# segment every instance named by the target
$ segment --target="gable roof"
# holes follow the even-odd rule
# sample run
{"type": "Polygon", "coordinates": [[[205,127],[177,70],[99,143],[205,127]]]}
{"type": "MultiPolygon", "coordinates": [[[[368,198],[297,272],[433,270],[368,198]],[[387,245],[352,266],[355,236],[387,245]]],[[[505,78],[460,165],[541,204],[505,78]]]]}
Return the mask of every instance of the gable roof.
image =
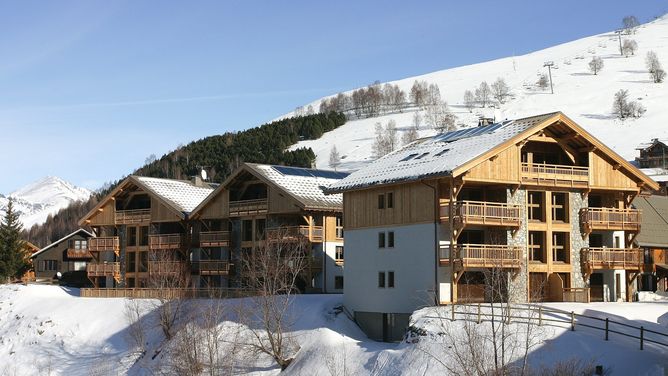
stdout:
{"type": "Polygon", "coordinates": [[[636,150],[645,150],[659,144],[663,145],[664,147],[668,146],[668,139],[661,139],[655,138],[650,141],[651,142],[646,142],[639,144],[636,148],[636,150]]]}
{"type": "Polygon", "coordinates": [[[84,237],[89,238],[94,236],[93,234],[85,230],[80,228],[56,241],[52,243],[32,254],[31,259],[34,258],[44,252],[63,242],[64,241],[66,241],[76,235],[80,234],[84,237]]]}
{"type": "Polygon", "coordinates": [[[192,212],[197,213],[216,197],[220,192],[228,188],[231,183],[238,177],[240,173],[245,171],[253,175],[265,183],[276,188],[299,203],[302,209],[321,210],[333,210],[338,211],[342,210],[343,200],[341,194],[325,195],[322,189],[349,175],[347,172],[343,172],[273,165],[249,163],[245,163],[234,172],[205,200],[192,212]]]}
{"type": "Polygon", "coordinates": [[[154,197],[168,208],[176,215],[182,219],[186,219],[197,206],[214,191],[212,185],[205,183],[201,186],[195,185],[192,181],[158,178],[145,177],[132,175],[128,177],[106,196],[91,210],[79,221],[79,225],[83,225],[86,220],[95,213],[113,197],[114,197],[129,185],[133,184],[140,188],[153,197],[154,197]]]}
{"type": "Polygon", "coordinates": [[[639,246],[648,247],[668,247],[668,197],[655,195],[645,197],[641,196],[636,198],[633,202],[633,206],[638,209],[642,210],[641,229],[636,240],[639,246]]]}
{"type": "Polygon", "coordinates": [[[458,176],[486,158],[490,158],[516,143],[553,124],[560,122],[577,132],[584,139],[613,159],[640,180],[654,189],[658,189],[658,185],[631,164],[572,121],[560,111],[513,120],[509,120],[489,125],[463,129],[417,140],[403,148],[378,159],[360,170],[326,188],[326,193],[339,193],[347,190],[360,189],[371,186],[418,180],[434,177],[451,176],[458,176]]]}

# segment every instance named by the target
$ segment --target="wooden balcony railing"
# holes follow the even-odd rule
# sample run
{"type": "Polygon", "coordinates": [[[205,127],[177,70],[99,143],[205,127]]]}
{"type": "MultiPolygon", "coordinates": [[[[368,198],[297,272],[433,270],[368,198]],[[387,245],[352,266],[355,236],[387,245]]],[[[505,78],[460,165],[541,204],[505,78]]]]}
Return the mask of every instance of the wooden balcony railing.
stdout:
{"type": "Polygon", "coordinates": [[[120,244],[119,237],[114,236],[112,237],[103,237],[89,238],[88,243],[88,250],[91,252],[114,251],[118,251],[120,248],[120,244]]]}
{"type": "Polygon", "coordinates": [[[120,278],[120,262],[106,262],[104,263],[88,263],[86,269],[88,277],[106,277],[108,276],[113,277],[116,279],[120,278]]]}
{"type": "MultiPolygon", "coordinates": [[[[459,244],[455,249],[455,253],[453,259],[456,265],[465,268],[518,268],[521,266],[522,248],[518,246],[502,245],[474,244],[459,244]]],[[[449,246],[441,247],[440,260],[440,264],[448,264],[450,260],[450,251],[449,246]]]]}
{"type": "Polygon", "coordinates": [[[90,252],[86,249],[68,248],[67,251],[67,257],[70,259],[88,259],[92,258],[92,256],[90,252]]]}
{"type": "Polygon", "coordinates": [[[182,298],[186,299],[195,298],[236,298],[252,296],[259,293],[253,290],[234,288],[202,288],[198,289],[188,288],[82,288],[80,291],[80,297],[99,298],[139,298],[162,299],[177,299],[182,298]]]}
{"type": "Polygon", "coordinates": [[[641,224],[641,211],[636,209],[592,208],[581,208],[580,215],[580,220],[587,230],[614,230],[639,231],[641,224]]]}
{"type": "Polygon", "coordinates": [[[591,247],[587,248],[583,248],[581,252],[581,261],[591,269],[626,269],[637,270],[642,269],[644,258],[644,254],[641,249],[631,248],[618,248],[591,247]]]}
{"type": "Polygon", "coordinates": [[[266,213],[268,209],[268,200],[266,199],[243,200],[237,201],[230,201],[229,206],[229,212],[231,216],[236,216],[257,214],[266,213]]]}
{"type": "MultiPolygon", "coordinates": [[[[504,226],[519,227],[521,222],[520,205],[493,202],[471,201],[457,201],[455,204],[455,220],[459,224],[465,225],[470,224],[498,226],[504,226]]],[[[440,218],[442,222],[448,222],[450,214],[450,203],[448,199],[440,199],[440,218]]]]}
{"type": "Polygon", "coordinates": [[[143,223],[150,222],[151,217],[151,213],[150,209],[137,209],[133,210],[116,210],[115,215],[115,224],[139,224],[143,223]]]}
{"type": "Polygon", "coordinates": [[[562,288],[562,302],[571,302],[590,303],[590,292],[589,288],[562,288]]]}
{"type": "Polygon", "coordinates": [[[179,261],[148,261],[148,272],[151,274],[177,274],[181,272],[184,267],[184,263],[179,261]]]}
{"type": "Polygon", "coordinates": [[[192,262],[192,269],[195,274],[204,275],[230,275],[230,269],[232,264],[227,261],[221,260],[201,260],[192,262]]]}
{"type": "Polygon", "coordinates": [[[559,187],[587,187],[589,184],[589,167],[559,165],[545,164],[532,164],[523,162],[521,166],[521,178],[524,183],[535,184],[559,187]]]}
{"type": "Polygon", "coordinates": [[[182,244],[182,234],[163,234],[159,235],[149,235],[149,250],[164,250],[179,249],[182,244]]]}
{"type": "Polygon", "coordinates": [[[323,241],[323,226],[308,226],[305,225],[301,226],[289,226],[266,229],[266,238],[269,242],[290,241],[298,241],[321,242],[323,241]]]}
{"type": "Polygon", "coordinates": [[[205,231],[199,233],[199,242],[201,248],[214,247],[225,247],[229,246],[230,239],[230,235],[229,231],[205,231]]]}

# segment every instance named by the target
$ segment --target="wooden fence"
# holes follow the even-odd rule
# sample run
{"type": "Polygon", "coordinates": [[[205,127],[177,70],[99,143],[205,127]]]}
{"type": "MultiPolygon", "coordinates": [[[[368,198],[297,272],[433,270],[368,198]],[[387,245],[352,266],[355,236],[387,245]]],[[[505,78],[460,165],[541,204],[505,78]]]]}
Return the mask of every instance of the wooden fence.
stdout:
{"type": "Polygon", "coordinates": [[[135,298],[158,299],[174,299],[213,298],[237,298],[255,295],[255,291],[237,288],[225,288],[193,289],[171,288],[82,288],[80,291],[80,297],[97,298],[135,298]]]}

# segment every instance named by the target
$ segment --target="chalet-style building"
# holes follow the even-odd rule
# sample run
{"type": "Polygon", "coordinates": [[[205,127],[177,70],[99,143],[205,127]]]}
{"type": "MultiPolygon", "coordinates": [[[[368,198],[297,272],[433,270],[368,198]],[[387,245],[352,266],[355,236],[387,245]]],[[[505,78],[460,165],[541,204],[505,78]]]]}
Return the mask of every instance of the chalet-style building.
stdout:
{"type": "Polygon", "coordinates": [[[37,281],[46,281],[53,280],[59,272],[63,275],[68,272],[81,271],[85,271],[88,264],[93,257],[87,252],[88,242],[94,235],[83,229],[79,229],[54,242],[32,254],[31,258],[34,269],[34,276],[37,281]]]}
{"type": "MultiPolygon", "coordinates": [[[[214,187],[198,178],[189,181],[130,176],[122,182],[95,207],[79,221],[80,225],[90,226],[96,236],[87,243],[87,250],[93,258],[86,268],[89,278],[96,287],[123,287],[127,288],[144,287],[160,288],[165,286],[153,285],[163,280],[165,276],[179,277],[182,286],[189,284],[190,274],[188,268],[188,261],[192,240],[191,212],[213,191],[214,187]]],[[[173,280],[170,287],[179,287],[173,280]]]]}
{"type": "Polygon", "coordinates": [[[636,157],[637,165],[641,168],[657,168],[668,169],[668,145],[666,145],[667,140],[662,140],[654,138],[648,143],[643,143],[636,148],[639,152],[639,157],[636,157]]]}
{"type": "MultiPolygon", "coordinates": [[[[198,221],[195,233],[199,233],[199,248],[192,253],[193,265],[206,265],[211,262],[229,262],[237,265],[241,254],[277,241],[304,241],[309,249],[307,267],[298,287],[304,292],[341,292],[343,288],[343,250],[342,195],[324,195],[322,187],[333,183],[348,175],[340,172],[281,166],[246,163],[239,168],[192,212],[192,219],[198,221]]],[[[200,274],[199,281],[194,281],[197,287],[213,286],[234,287],[240,286],[240,278],[244,277],[238,273],[233,277],[200,274]]]]}
{"type": "Polygon", "coordinates": [[[418,140],[399,150],[382,157],[327,188],[327,193],[343,193],[346,254],[344,305],[371,338],[389,340],[401,338],[411,313],[419,307],[442,303],[507,299],[514,301],[544,300],[549,301],[630,300],[635,279],[643,270],[643,251],[633,246],[640,229],[640,211],[630,207],[633,199],[642,192],[658,189],[657,184],[562,113],[557,112],[446,133],[418,140]],[[491,286],[493,276],[498,286],[491,286]]]}
{"type": "Polygon", "coordinates": [[[22,281],[26,282],[35,280],[35,276],[34,267],[32,256],[41,249],[32,243],[25,240],[22,245],[22,251],[24,258],[28,263],[30,265],[30,269],[25,272],[21,277],[22,281]]]}
{"type": "Polygon", "coordinates": [[[637,246],[643,250],[644,254],[644,272],[639,280],[639,290],[644,291],[659,291],[664,292],[668,291],[668,197],[656,195],[645,197],[638,197],[634,201],[632,206],[642,211],[642,221],[641,223],[642,231],[636,239],[637,246]]]}

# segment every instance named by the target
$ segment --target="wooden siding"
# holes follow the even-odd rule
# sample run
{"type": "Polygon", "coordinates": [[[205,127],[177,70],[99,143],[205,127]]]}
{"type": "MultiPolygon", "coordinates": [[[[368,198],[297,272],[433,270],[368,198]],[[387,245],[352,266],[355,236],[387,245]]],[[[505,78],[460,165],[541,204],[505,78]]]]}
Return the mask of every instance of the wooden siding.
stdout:
{"type": "Polygon", "coordinates": [[[336,237],[336,217],[334,216],[327,216],[324,218],[325,228],[325,241],[329,242],[334,241],[340,241],[341,239],[336,237]]]}
{"type": "Polygon", "coordinates": [[[221,190],[206,205],[200,212],[200,219],[212,219],[225,218],[229,217],[229,190],[221,190]]]}
{"type": "Polygon", "coordinates": [[[471,168],[464,177],[464,180],[473,181],[509,182],[515,182],[520,180],[520,149],[515,144],[494,157],[484,160],[479,164],[471,168]]]}
{"type": "Polygon", "coordinates": [[[151,222],[177,222],[181,220],[179,216],[174,213],[174,211],[163,204],[158,200],[152,197],[151,198],[151,222]]]}
{"type": "Polygon", "coordinates": [[[636,182],[626,174],[624,173],[622,168],[615,168],[615,164],[607,158],[604,158],[600,151],[589,152],[590,162],[590,185],[592,188],[607,189],[614,189],[637,190],[638,186],[636,182]]]}
{"type": "Polygon", "coordinates": [[[277,188],[268,185],[269,209],[269,214],[284,213],[292,213],[300,211],[300,206],[298,202],[291,197],[286,194],[282,192],[277,188]]]}
{"type": "Polygon", "coordinates": [[[432,222],[436,221],[434,191],[431,187],[421,183],[412,183],[408,184],[391,186],[359,191],[344,192],[344,226],[347,230],[358,228],[393,225],[432,222]],[[393,208],[378,209],[378,194],[393,193],[393,208]]]}
{"type": "Polygon", "coordinates": [[[105,204],[94,214],[90,218],[90,226],[109,225],[114,225],[115,217],[115,201],[110,200],[105,204]]]}

